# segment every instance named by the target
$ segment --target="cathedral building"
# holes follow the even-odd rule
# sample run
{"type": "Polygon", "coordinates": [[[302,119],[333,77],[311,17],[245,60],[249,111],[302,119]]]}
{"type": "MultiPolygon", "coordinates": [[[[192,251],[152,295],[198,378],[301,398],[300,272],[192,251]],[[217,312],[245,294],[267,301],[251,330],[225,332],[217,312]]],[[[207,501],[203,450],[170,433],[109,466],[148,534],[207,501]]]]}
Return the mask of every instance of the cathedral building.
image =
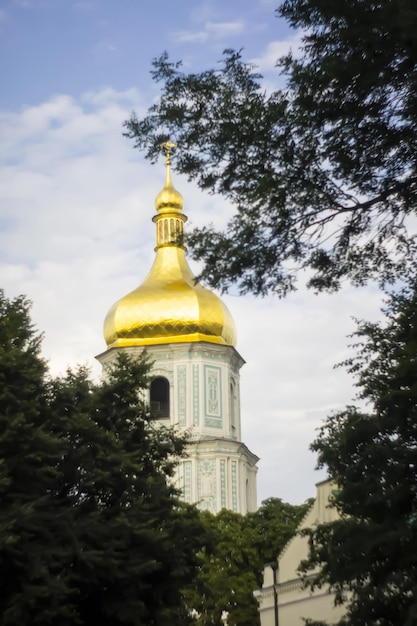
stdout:
{"type": "Polygon", "coordinates": [[[242,442],[240,404],[240,369],[245,362],[236,349],[236,331],[233,319],[226,306],[216,294],[197,283],[188,264],[184,244],[184,225],[187,219],[183,212],[183,199],[172,183],[170,167],[170,148],[172,144],[166,143],[166,184],[156,198],[156,214],[153,218],[156,228],[155,260],[148,275],[140,286],[119,300],[110,309],[104,321],[104,333],[107,349],[97,357],[103,367],[114,361],[122,351],[138,357],[145,350],[153,363],[148,399],[153,419],[165,425],[170,425],[191,433],[186,455],[178,464],[176,480],[185,502],[197,503],[200,509],[216,513],[225,508],[244,514],[257,509],[256,482],[258,457],[242,442]]]}

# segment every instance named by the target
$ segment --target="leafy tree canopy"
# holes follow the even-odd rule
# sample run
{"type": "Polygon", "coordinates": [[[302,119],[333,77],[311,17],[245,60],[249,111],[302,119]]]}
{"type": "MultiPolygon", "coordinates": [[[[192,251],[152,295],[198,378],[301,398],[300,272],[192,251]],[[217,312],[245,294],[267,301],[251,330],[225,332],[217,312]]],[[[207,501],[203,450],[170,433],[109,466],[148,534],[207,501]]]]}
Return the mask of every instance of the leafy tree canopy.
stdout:
{"type": "Polygon", "coordinates": [[[194,74],[183,73],[180,62],[171,63],[166,52],[154,62],[153,79],[162,83],[161,96],[142,120],[134,114],[125,122],[126,134],[153,161],[167,137],[175,138],[180,148],[175,158],[175,169],[196,180],[202,189],[225,196],[236,209],[226,229],[219,232],[213,225],[192,231],[187,242],[195,258],[204,261],[203,278],[211,285],[226,290],[236,283],[241,292],[284,294],[293,288],[299,269],[306,268],[309,286],[317,290],[336,290],[344,278],[358,286],[373,278],[384,284],[407,272],[407,266],[417,251],[412,225],[417,203],[417,7],[415,0],[283,0],[276,12],[292,27],[303,31],[301,56],[290,53],[276,63],[287,84],[269,94],[262,85],[262,78],[254,67],[244,61],[241,52],[226,49],[221,67],[194,74]]]}
{"type": "Polygon", "coordinates": [[[286,504],[277,498],[270,498],[262,503],[257,511],[244,516],[224,509],[216,516],[206,512],[201,513],[206,539],[204,547],[199,553],[200,567],[195,582],[184,591],[188,605],[193,608],[197,614],[196,622],[198,626],[223,626],[222,616],[227,615],[227,623],[239,626],[253,626],[259,623],[258,607],[252,592],[262,584],[263,567],[266,562],[274,560],[295,531],[309,504],[297,505],[286,504]]]}
{"type": "Polygon", "coordinates": [[[329,583],[335,589],[337,602],[347,601],[347,616],[340,624],[352,626],[412,626],[417,623],[417,345],[417,282],[391,297],[387,305],[385,322],[380,324],[360,322],[357,331],[357,355],[347,362],[348,370],[356,376],[360,398],[368,404],[368,412],[353,405],[327,419],[311,448],[319,454],[319,466],[327,466],[329,474],[339,486],[333,498],[340,515],[340,520],[309,531],[312,549],[310,560],[303,565],[304,572],[319,566],[321,571],[316,584],[329,583]]]}
{"type": "Polygon", "coordinates": [[[197,563],[196,554],[202,543],[202,529],[196,509],[181,503],[171,480],[176,460],[186,442],[171,430],[153,427],[145,406],[139,398],[139,389],[146,387],[149,365],[144,361],[131,362],[123,357],[100,384],[93,383],[85,369],[70,371],[62,378],[48,379],[46,366],[40,355],[40,338],[30,321],[29,304],[24,298],[9,300],[0,292],[0,626],[97,624],[105,626],[127,626],[187,624],[189,619],[180,590],[193,579],[197,563]]]}

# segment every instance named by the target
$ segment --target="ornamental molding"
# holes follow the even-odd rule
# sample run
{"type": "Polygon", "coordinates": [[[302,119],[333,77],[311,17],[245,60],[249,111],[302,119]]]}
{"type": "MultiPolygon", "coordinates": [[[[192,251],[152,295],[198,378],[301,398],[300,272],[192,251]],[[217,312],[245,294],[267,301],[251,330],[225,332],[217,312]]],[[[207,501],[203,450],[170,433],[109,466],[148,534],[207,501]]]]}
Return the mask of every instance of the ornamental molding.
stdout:
{"type": "Polygon", "coordinates": [[[116,358],[119,353],[127,353],[133,355],[139,355],[146,353],[154,355],[159,359],[170,360],[176,359],[180,356],[185,356],[189,358],[196,359],[203,357],[221,360],[230,364],[234,371],[238,372],[245,363],[245,361],[234,347],[220,344],[215,344],[203,342],[190,342],[166,344],[158,344],[147,346],[137,346],[115,347],[109,348],[95,357],[102,363],[111,361],[116,358]]]}
{"type": "Polygon", "coordinates": [[[259,457],[252,453],[245,444],[230,439],[222,438],[217,438],[213,436],[206,436],[202,437],[198,435],[192,435],[186,447],[193,451],[193,454],[200,456],[211,454],[230,456],[232,456],[236,459],[247,463],[248,467],[256,469],[256,465],[259,460],[259,457]]]}
{"type": "MultiPolygon", "coordinates": [[[[277,583],[276,590],[278,595],[283,595],[287,593],[297,591],[301,591],[307,589],[309,584],[314,580],[315,576],[313,575],[304,578],[300,578],[294,579],[280,583],[277,583]]],[[[273,597],[274,593],[274,586],[272,585],[267,587],[260,590],[260,598],[265,599],[273,597]]]]}
{"type": "Polygon", "coordinates": [[[172,385],[174,376],[173,375],[174,373],[172,368],[171,368],[159,366],[155,368],[152,367],[151,371],[150,372],[150,378],[151,380],[159,376],[164,377],[169,381],[170,385],[172,385]]]}

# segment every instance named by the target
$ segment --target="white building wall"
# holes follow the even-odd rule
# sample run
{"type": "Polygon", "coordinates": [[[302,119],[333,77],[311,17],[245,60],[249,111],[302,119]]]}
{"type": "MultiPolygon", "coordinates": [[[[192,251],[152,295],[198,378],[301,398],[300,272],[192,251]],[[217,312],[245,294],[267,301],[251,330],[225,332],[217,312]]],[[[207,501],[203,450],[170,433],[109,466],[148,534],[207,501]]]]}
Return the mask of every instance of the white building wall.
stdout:
{"type": "MultiPolygon", "coordinates": [[[[264,569],[264,578],[262,588],[254,592],[258,605],[260,616],[261,626],[276,626],[275,610],[277,605],[278,613],[278,622],[280,626],[305,626],[305,618],[326,621],[329,625],[337,623],[346,611],[343,606],[334,607],[334,594],[326,587],[312,591],[304,585],[300,574],[297,570],[300,562],[308,557],[309,553],[308,538],[296,534],[287,544],[277,561],[275,574],[276,578],[276,585],[274,585],[274,568],[267,564],[264,569]]],[[[317,484],[317,494],[314,503],[299,526],[298,531],[338,519],[338,514],[335,508],[330,505],[331,493],[335,486],[329,480],[317,484]]],[[[314,578],[314,571],[310,576],[314,578]]]]}
{"type": "MultiPolygon", "coordinates": [[[[187,431],[190,435],[190,443],[187,448],[187,457],[180,461],[175,481],[186,501],[196,503],[202,508],[214,513],[226,508],[243,514],[257,509],[256,479],[258,458],[241,441],[240,394],[240,369],[244,362],[234,347],[200,342],[149,346],[145,350],[153,363],[151,374],[153,378],[161,376],[168,380],[170,393],[170,418],[157,421],[187,431]]],[[[97,357],[103,366],[117,358],[118,349],[108,351],[97,357]]],[[[142,354],[143,348],[132,347],[123,349],[134,356],[142,354]]]]}

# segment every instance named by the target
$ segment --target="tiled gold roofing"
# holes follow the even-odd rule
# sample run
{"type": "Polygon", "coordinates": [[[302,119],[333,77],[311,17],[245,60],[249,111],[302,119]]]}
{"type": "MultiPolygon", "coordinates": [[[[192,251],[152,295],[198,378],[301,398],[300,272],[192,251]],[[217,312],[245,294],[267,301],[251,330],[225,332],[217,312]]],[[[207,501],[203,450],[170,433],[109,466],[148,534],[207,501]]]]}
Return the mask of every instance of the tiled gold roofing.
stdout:
{"type": "Polygon", "coordinates": [[[104,335],[108,347],[137,346],[184,342],[196,342],[201,341],[234,346],[236,342],[236,332],[234,322],[227,308],[214,293],[196,283],[186,258],[186,253],[182,244],[183,232],[183,225],[187,218],[182,212],[183,201],[181,195],[172,185],[170,170],[169,150],[167,150],[167,172],[165,186],[156,199],[157,215],[152,219],[156,224],[157,237],[156,256],[154,263],[145,281],[136,289],[114,304],[106,316],[104,327],[104,335]]]}
{"type": "Polygon", "coordinates": [[[108,347],[125,346],[142,346],[165,343],[208,341],[212,343],[235,345],[236,335],[234,323],[227,308],[216,295],[199,285],[194,285],[194,278],[186,260],[185,251],[180,247],[171,246],[158,249],[153,267],[143,284],[116,303],[110,310],[105,320],[104,333],[108,347]]]}

